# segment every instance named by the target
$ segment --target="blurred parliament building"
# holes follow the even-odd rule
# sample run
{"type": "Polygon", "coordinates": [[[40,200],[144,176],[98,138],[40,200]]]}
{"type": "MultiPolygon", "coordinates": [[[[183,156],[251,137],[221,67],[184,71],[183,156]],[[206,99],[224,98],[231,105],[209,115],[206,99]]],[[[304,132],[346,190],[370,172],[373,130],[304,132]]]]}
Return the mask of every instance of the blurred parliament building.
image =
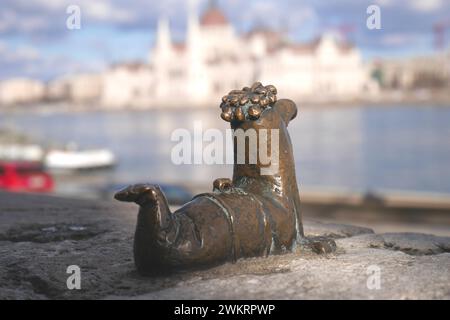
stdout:
{"type": "MultiPolygon", "coordinates": [[[[148,63],[137,62],[117,64],[98,74],[81,74],[69,75],[53,80],[45,85],[33,80],[21,79],[9,80],[0,85],[0,104],[8,104],[41,101],[64,101],[76,104],[100,105],[109,108],[123,108],[127,107],[142,108],[158,107],[209,106],[219,103],[221,96],[230,90],[242,87],[257,81],[277,86],[280,97],[289,97],[297,101],[318,102],[328,102],[377,99],[380,90],[403,89],[422,85],[420,81],[430,84],[448,83],[449,73],[442,60],[433,56],[412,60],[389,61],[381,60],[377,63],[363,63],[360,51],[354,46],[327,33],[308,43],[292,43],[281,33],[265,28],[260,28],[244,34],[238,34],[215,2],[211,3],[199,18],[194,7],[189,10],[186,36],[184,42],[173,42],[168,19],[160,19],[156,33],[156,41],[150,53],[148,63]]],[[[443,55],[444,62],[450,60],[450,55],[443,55]]]]}
{"type": "Polygon", "coordinates": [[[244,35],[238,35],[221,10],[213,2],[199,19],[193,9],[189,11],[187,32],[184,43],[177,43],[172,40],[168,19],[161,19],[158,26],[155,46],[151,49],[150,64],[125,64],[116,66],[106,72],[101,97],[102,104],[113,107],[119,107],[132,101],[137,105],[171,105],[178,106],[182,103],[195,106],[209,105],[218,102],[221,96],[230,90],[248,85],[255,81],[274,84],[280,90],[280,95],[299,99],[309,97],[313,99],[351,99],[376,89],[376,85],[370,77],[369,71],[362,62],[358,49],[346,43],[342,43],[329,35],[325,35],[307,44],[291,44],[279,33],[265,29],[255,30],[244,35]]]}

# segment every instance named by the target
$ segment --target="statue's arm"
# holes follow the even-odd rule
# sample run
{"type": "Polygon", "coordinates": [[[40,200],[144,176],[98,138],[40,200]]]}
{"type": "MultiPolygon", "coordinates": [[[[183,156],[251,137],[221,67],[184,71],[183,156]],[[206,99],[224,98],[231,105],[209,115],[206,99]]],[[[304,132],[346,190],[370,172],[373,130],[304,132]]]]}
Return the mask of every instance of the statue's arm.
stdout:
{"type": "Polygon", "coordinates": [[[293,101],[288,99],[280,99],[275,103],[274,108],[280,115],[283,120],[285,121],[286,125],[293,119],[297,116],[297,107],[293,101]]]}

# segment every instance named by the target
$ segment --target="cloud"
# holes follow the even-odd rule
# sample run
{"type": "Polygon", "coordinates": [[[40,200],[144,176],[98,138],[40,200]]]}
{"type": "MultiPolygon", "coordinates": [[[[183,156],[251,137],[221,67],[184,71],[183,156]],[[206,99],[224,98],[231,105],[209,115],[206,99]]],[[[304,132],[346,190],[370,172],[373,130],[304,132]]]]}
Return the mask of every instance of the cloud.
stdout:
{"type": "Polygon", "coordinates": [[[442,8],[445,1],[441,0],[425,0],[427,1],[421,0],[410,0],[411,4],[411,7],[415,10],[419,12],[433,12],[438,10],[442,8]]]}
{"type": "Polygon", "coordinates": [[[15,77],[21,75],[29,75],[22,73],[25,69],[30,68],[30,66],[37,65],[41,56],[40,55],[37,49],[29,46],[20,46],[16,48],[11,48],[8,44],[4,42],[0,42],[0,80],[11,77],[15,77]]]}
{"type": "Polygon", "coordinates": [[[393,34],[388,34],[382,37],[380,43],[387,46],[401,46],[414,44],[417,40],[417,36],[415,34],[401,33],[391,33],[393,34]]]}
{"type": "MultiPolygon", "coordinates": [[[[85,25],[96,25],[101,24],[119,27],[133,24],[143,19],[145,14],[141,5],[133,5],[133,2],[141,2],[136,0],[130,1],[131,5],[124,1],[103,1],[81,0],[35,0],[31,1],[17,0],[5,0],[0,3],[0,33],[5,35],[12,34],[16,34],[45,37],[46,32],[52,36],[59,35],[63,36],[67,34],[67,31],[65,22],[68,16],[66,9],[71,5],[76,5],[80,7],[82,22],[85,25]]],[[[145,12],[152,12],[151,8],[145,7],[145,12]]]]}
{"type": "Polygon", "coordinates": [[[386,7],[393,5],[394,1],[395,0],[375,0],[374,4],[381,6],[386,7]]]}
{"type": "Polygon", "coordinates": [[[48,79],[64,74],[83,72],[98,71],[105,67],[105,63],[101,61],[91,61],[87,63],[66,55],[43,55],[37,48],[27,45],[20,45],[16,47],[12,47],[4,42],[0,42],[0,80],[16,77],[26,77],[48,79]]]}
{"type": "Polygon", "coordinates": [[[0,45],[0,61],[5,63],[9,63],[19,61],[30,61],[30,62],[38,60],[40,57],[40,52],[35,48],[30,46],[24,45],[16,47],[18,48],[11,49],[6,43],[2,42],[0,45]]]}
{"type": "Polygon", "coordinates": [[[87,1],[83,1],[80,7],[83,13],[92,19],[98,21],[105,21],[122,23],[133,22],[136,18],[136,12],[122,8],[116,7],[110,3],[105,2],[87,1]]]}

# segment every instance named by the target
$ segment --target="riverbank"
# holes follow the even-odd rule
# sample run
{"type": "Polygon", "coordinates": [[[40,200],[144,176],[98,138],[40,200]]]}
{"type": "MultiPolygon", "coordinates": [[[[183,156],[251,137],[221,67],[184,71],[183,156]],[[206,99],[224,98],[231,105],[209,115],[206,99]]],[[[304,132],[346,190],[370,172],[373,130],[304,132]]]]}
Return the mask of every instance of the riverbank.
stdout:
{"type": "Polygon", "coordinates": [[[340,191],[312,190],[301,190],[300,195],[304,216],[311,219],[317,219],[327,222],[337,222],[351,224],[355,224],[373,229],[376,233],[397,232],[410,232],[427,233],[450,237],[450,195],[423,192],[389,191],[374,193],[361,193],[340,191]]]}
{"type": "MultiPolygon", "coordinates": [[[[111,113],[127,111],[128,112],[136,112],[153,110],[157,111],[178,112],[181,110],[185,111],[200,110],[206,110],[219,106],[219,102],[202,105],[189,105],[183,104],[166,106],[162,105],[143,107],[133,107],[127,106],[111,108],[104,106],[99,106],[97,102],[93,101],[88,103],[53,102],[51,103],[37,103],[25,105],[0,105],[0,113],[23,113],[34,112],[42,114],[46,114],[58,112],[65,113],[107,112],[111,113]]],[[[386,108],[402,106],[407,107],[413,106],[416,107],[450,107],[450,95],[441,95],[429,97],[417,97],[413,95],[405,94],[399,95],[394,93],[389,95],[368,99],[338,100],[327,100],[309,99],[295,100],[296,104],[302,108],[307,109],[325,110],[337,108],[342,109],[359,107],[357,108],[374,107],[386,108]]]]}
{"type": "Polygon", "coordinates": [[[305,220],[305,232],[306,236],[326,236],[335,239],[337,246],[336,253],[324,255],[302,250],[293,253],[265,258],[243,259],[234,264],[229,263],[203,270],[181,272],[168,276],[153,278],[140,277],[135,271],[132,254],[132,239],[135,225],[137,206],[109,201],[78,200],[47,196],[0,193],[0,268],[0,299],[241,299],[450,299],[450,238],[408,233],[385,233],[377,234],[367,228],[305,220]],[[81,271],[81,290],[68,290],[66,284],[68,275],[66,271],[69,265],[78,265],[81,271]],[[374,269],[380,278],[379,286],[370,285],[369,276],[374,275],[374,269]]]}

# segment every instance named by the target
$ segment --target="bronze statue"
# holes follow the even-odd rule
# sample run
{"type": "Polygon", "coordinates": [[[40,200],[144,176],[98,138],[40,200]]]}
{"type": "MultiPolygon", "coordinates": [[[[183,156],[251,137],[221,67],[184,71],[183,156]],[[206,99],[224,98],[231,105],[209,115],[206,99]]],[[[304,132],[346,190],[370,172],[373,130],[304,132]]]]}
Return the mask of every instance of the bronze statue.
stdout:
{"type": "MultiPolygon", "coordinates": [[[[234,141],[234,169],[232,180],[226,178],[216,179],[213,184],[213,192],[200,194],[174,212],[170,212],[165,196],[157,185],[141,184],[130,186],[118,192],[115,196],[117,200],[137,203],[140,207],[134,241],[134,255],[136,267],[141,274],[153,274],[175,269],[209,265],[236,260],[243,257],[265,256],[291,251],[304,240],[299,195],[296,179],[293,151],[287,128],[290,121],[297,116],[297,108],[293,101],[285,99],[277,100],[277,89],[272,85],[264,86],[257,82],[251,88],[245,87],[241,90],[234,90],[222,98],[221,111],[221,118],[231,123],[231,129],[255,130],[258,134],[262,129],[279,131],[278,141],[271,141],[267,144],[278,143],[278,170],[271,174],[261,174],[265,167],[259,160],[255,163],[238,163],[236,137],[234,141]]],[[[250,157],[250,146],[246,145],[245,150],[246,159],[250,157]]]]}

